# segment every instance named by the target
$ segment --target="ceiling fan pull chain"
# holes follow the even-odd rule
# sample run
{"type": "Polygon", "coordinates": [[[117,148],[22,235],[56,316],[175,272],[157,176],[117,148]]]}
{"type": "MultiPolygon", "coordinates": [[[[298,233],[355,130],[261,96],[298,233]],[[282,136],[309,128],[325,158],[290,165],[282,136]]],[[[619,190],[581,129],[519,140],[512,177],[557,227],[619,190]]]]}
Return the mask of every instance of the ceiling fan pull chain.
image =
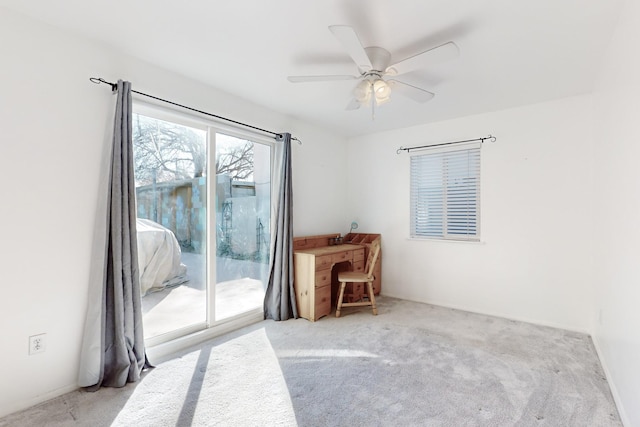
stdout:
{"type": "Polygon", "coordinates": [[[375,104],[376,106],[375,97],[375,92],[373,83],[372,82],[370,86],[371,90],[371,98],[372,116],[372,121],[374,121],[375,117],[375,104]]]}

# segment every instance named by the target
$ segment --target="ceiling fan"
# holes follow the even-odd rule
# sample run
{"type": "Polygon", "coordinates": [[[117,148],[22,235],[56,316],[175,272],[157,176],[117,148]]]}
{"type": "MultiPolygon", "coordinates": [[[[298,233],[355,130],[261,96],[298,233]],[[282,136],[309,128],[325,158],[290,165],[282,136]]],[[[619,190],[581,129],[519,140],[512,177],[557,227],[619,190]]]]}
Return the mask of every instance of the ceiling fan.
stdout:
{"type": "Polygon", "coordinates": [[[344,25],[333,25],[328,28],[341,43],[358,68],[358,75],[328,75],[306,76],[289,76],[288,80],[293,83],[350,80],[360,80],[353,90],[354,99],[347,105],[347,110],[355,110],[364,105],[379,106],[389,101],[392,91],[399,93],[421,104],[433,98],[435,94],[424,89],[399,80],[395,77],[406,73],[452,59],[458,56],[459,50],[455,43],[449,42],[417,54],[395,63],[391,64],[391,54],[385,49],[377,46],[363,47],[356,33],[352,27],[344,25]]]}

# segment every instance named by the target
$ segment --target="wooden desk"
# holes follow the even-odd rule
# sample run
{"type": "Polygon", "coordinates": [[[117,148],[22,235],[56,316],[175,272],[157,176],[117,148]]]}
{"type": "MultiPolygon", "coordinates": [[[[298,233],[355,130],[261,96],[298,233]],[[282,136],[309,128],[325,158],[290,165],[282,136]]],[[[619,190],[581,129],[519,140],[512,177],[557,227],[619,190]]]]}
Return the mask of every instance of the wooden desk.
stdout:
{"type": "Polygon", "coordinates": [[[332,305],[332,267],[339,263],[350,263],[352,271],[363,271],[365,262],[365,247],[357,244],[343,244],[341,245],[316,247],[294,250],[294,286],[296,294],[298,312],[299,316],[314,321],[331,313],[332,305]]]}

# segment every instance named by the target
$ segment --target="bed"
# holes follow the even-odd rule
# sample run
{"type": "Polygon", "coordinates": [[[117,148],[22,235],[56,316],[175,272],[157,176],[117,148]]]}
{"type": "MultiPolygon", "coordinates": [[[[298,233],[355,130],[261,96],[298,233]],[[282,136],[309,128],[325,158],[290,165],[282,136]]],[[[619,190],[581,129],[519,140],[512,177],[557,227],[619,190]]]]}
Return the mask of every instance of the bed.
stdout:
{"type": "Polygon", "coordinates": [[[188,281],[186,266],[181,263],[181,248],[173,232],[159,224],[147,219],[137,218],[137,233],[138,261],[140,275],[141,295],[171,287],[177,286],[188,281]]]}

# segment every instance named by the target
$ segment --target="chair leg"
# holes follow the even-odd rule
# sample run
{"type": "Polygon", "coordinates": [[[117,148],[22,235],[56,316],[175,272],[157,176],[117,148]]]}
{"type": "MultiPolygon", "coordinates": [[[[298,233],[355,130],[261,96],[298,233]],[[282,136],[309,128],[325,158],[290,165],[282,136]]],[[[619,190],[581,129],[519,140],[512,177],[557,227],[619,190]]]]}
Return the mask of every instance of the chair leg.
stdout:
{"type": "Polygon", "coordinates": [[[344,294],[345,289],[346,285],[346,282],[340,282],[340,289],[339,296],[336,309],[336,317],[340,317],[344,294]]]}
{"type": "Polygon", "coordinates": [[[371,282],[367,282],[368,288],[369,298],[371,303],[373,314],[376,315],[378,314],[375,299],[373,287],[373,283],[371,282]]]}

